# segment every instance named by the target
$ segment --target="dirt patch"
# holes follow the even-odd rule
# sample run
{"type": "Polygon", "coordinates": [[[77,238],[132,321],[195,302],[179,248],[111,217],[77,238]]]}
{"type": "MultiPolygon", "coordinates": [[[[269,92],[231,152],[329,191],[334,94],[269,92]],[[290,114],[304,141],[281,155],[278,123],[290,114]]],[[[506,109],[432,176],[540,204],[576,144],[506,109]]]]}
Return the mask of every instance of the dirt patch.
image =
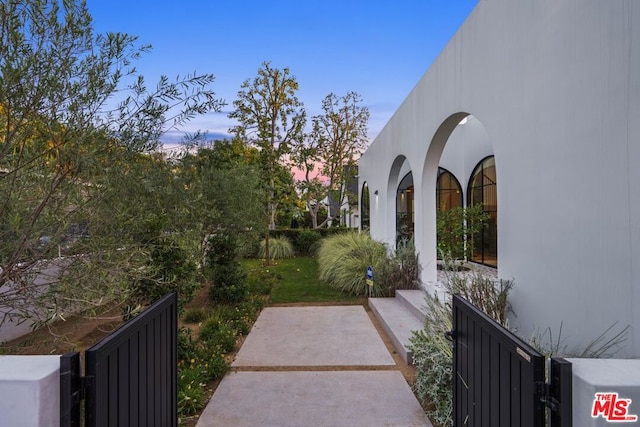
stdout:
{"type": "Polygon", "coordinates": [[[98,317],[82,316],[72,316],[63,321],[59,321],[36,330],[26,335],[4,343],[0,347],[0,351],[5,354],[40,355],[63,354],[76,351],[82,352],[113,332],[123,323],[119,307],[114,307],[103,313],[98,317]]]}

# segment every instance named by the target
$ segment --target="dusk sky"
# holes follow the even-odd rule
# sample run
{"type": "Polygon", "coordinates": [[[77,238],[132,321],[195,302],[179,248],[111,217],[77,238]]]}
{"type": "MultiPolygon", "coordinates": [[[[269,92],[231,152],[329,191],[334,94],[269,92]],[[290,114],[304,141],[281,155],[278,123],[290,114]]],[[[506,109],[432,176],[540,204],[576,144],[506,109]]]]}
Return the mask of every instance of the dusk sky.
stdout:
{"type": "MultiPolygon", "coordinates": [[[[254,78],[263,61],[271,61],[272,67],[281,68],[288,67],[299,83],[298,97],[304,104],[309,117],[320,113],[321,101],[331,91],[339,96],[351,91],[359,92],[370,111],[369,136],[372,141],[475,6],[479,0],[426,0],[392,1],[328,0],[317,1],[265,0],[108,0],[87,0],[88,8],[93,17],[95,32],[125,32],[139,37],[139,43],[152,45],[154,49],[137,62],[137,67],[150,85],[156,83],[160,75],[167,75],[170,79],[190,73],[212,73],[217,77],[212,90],[227,103],[225,111],[196,118],[184,129],[190,132],[201,130],[216,136],[225,135],[234,124],[227,116],[243,81],[254,78]]],[[[181,138],[176,135],[166,134],[163,141],[173,142],[181,138]]]]}

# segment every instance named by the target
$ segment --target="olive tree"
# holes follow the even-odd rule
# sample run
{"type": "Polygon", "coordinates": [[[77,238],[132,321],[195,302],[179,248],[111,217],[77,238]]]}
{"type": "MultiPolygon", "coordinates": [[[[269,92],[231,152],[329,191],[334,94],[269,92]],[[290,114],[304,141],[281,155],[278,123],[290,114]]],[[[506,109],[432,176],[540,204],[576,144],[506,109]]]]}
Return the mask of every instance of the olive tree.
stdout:
{"type": "Polygon", "coordinates": [[[171,81],[164,77],[150,87],[134,67],[135,60],[150,50],[149,46],[138,44],[136,37],[121,33],[94,34],[85,0],[9,0],[0,3],[0,317],[0,323],[8,319],[54,319],[71,310],[81,310],[128,293],[130,278],[121,272],[127,271],[145,274],[146,250],[130,250],[132,226],[140,218],[127,216],[128,208],[116,212],[115,207],[143,207],[144,203],[132,199],[144,185],[157,186],[157,182],[142,183],[132,180],[147,160],[137,153],[149,153],[159,146],[162,133],[180,127],[195,115],[220,108],[222,104],[210,89],[214,78],[212,74],[190,75],[171,81]],[[59,257],[67,252],[74,256],[59,257]],[[83,246],[82,251],[70,248],[83,246]]]}

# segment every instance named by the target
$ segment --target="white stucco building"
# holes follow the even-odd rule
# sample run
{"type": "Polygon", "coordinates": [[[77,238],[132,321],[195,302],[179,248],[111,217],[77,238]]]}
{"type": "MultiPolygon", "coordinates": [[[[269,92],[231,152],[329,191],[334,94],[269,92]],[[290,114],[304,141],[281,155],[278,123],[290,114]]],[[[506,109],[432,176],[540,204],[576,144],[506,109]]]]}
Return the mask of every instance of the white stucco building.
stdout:
{"type": "Polygon", "coordinates": [[[380,133],[359,161],[360,196],[368,186],[369,206],[362,206],[363,224],[369,224],[372,238],[394,245],[396,240],[398,211],[412,230],[423,267],[423,283],[436,281],[436,186],[454,188],[438,180],[439,172],[460,182],[461,203],[483,203],[493,218],[475,260],[497,267],[499,277],[516,281],[510,297],[516,317],[511,320],[524,338],[549,326],[556,336],[562,324],[562,337],[568,345],[584,346],[617,321],[616,331],[631,325],[626,346],[619,356],[640,356],[640,153],[640,3],[636,0],[482,0],[380,133]]]}

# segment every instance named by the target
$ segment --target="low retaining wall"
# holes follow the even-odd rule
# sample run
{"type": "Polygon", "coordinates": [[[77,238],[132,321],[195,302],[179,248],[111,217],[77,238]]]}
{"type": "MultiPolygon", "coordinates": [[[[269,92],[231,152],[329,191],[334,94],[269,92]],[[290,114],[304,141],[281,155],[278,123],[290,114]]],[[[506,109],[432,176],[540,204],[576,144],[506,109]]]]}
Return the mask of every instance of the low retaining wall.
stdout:
{"type": "Polygon", "coordinates": [[[603,426],[610,426],[619,423],[629,423],[633,425],[640,422],[640,360],[636,359],[566,359],[572,363],[573,381],[573,426],[580,427],[603,426]]]}
{"type": "Polygon", "coordinates": [[[60,419],[60,355],[52,356],[0,356],[0,426],[41,427],[41,426],[58,427],[60,419]]]}

